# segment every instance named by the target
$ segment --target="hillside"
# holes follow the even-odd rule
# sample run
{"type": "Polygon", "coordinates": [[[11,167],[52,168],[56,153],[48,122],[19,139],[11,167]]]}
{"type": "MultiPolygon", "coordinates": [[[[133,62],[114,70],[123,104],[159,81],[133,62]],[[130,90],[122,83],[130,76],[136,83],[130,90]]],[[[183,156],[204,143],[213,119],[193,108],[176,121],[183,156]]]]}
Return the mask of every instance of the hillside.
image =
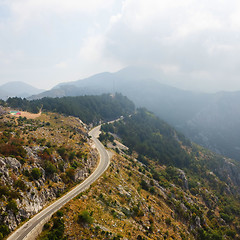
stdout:
{"type": "Polygon", "coordinates": [[[113,124],[107,124],[102,127],[103,131],[100,138],[104,144],[115,153],[109,169],[104,176],[100,179],[88,190],[74,199],[63,208],[44,226],[44,230],[39,239],[126,239],[240,239],[240,220],[239,179],[240,167],[238,163],[205,150],[196,145],[191,145],[187,139],[165,123],[146,110],[140,109],[137,114],[119,121],[113,124]],[[156,146],[152,145],[155,141],[156,146]],[[127,146],[122,145],[120,141],[127,146]],[[181,153],[179,157],[177,153],[181,153]]]}
{"type": "MultiPolygon", "coordinates": [[[[95,123],[102,119],[109,119],[118,118],[123,115],[131,113],[134,109],[134,105],[128,100],[120,95],[113,98],[108,95],[93,97],[82,97],[80,102],[79,99],[64,99],[65,105],[65,116],[58,113],[45,112],[38,115],[38,118],[31,119],[32,114],[28,114],[29,118],[19,116],[15,118],[8,114],[10,108],[1,107],[0,128],[0,194],[0,239],[2,239],[23,222],[38,212],[45,206],[67,191],[76,184],[88,177],[96,166],[98,161],[96,149],[92,149],[92,143],[88,134],[88,129],[95,123]],[[74,110],[79,108],[79,105],[68,105],[70,101],[77,104],[83,104],[80,113],[89,121],[89,125],[84,124],[79,118],[67,115],[74,115],[74,110]]],[[[10,98],[9,101],[19,109],[25,106],[38,108],[38,105],[31,105],[27,100],[19,98],[10,98]]],[[[7,102],[0,102],[6,107],[7,102]]],[[[57,106],[49,104],[53,109],[57,106]]],[[[54,103],[61,106],[59,101],[54,103]]]]}
{"type": "Polygon", "coordinates": [[[35,119],[28,119],[20,117],[17,120],[4,114],[0,119],[0,132],[1,136],[0,147],[0,206],[0,239],[1,239],[23,222],[39,211],[45,206],[68,190],[76,184],[86,178],[96,166],[98,160],[96,150],[92,149],[87,133],[88,133],[86,126],[78,118],[72,117],[65,117],[55,113],[46,113],[35,119]]]}
{"type": "Polygon", "coordinates": [[[14,108],[18,108],[32,112],[38,112],[42,108],[43,110],[56,112],[77,117],[78,117],[87,124],[91,123],[96,125],[100,121],[109,121],[117,118],[121,116],[126,116],[134,112],[135,107],[133,103],[127,98],[119,94],[112,95],[106,94],[98,96],[83,96],[75,97],[53,98],[44,98],[42,99],[29,101],[25,99],[17,98],[9,98],[6,102],[10,107],[14,108]]]}
{"type": "Polygon", "coordinates": [[[240,135],[239,127],[240,123],[240,111],[239,107],[240,99],[240,92],[236,92],[230,93],[223,92],[221,93],[215,94],[214,98],[205,108],[198,112],[195,116],[188,120],[185,124],[181,126],[180,130],[183,132],[194,141],[202,145],[211,149],[220,154],[231,157],[235,159],[240,160],[240,147],[239,149],[240,135]]]}

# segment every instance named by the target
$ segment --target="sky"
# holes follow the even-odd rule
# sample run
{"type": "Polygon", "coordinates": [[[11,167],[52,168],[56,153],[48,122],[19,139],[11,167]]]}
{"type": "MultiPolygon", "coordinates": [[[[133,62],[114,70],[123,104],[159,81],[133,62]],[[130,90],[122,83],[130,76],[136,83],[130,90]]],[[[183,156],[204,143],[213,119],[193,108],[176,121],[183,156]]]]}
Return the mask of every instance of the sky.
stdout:
{"type": "Polygon", "coordinates": [[[183,89],[208,92],[240,90],[240,0],[167,0],[67,0],[0,0],[0,85],[12,81],[21,81],[43,89],[49,89],[59,83],[81,79],[100,72],[114,72],[128,66],[138,65],[151,67],[160,72],[161,77],[160,81],[183,89]]]}

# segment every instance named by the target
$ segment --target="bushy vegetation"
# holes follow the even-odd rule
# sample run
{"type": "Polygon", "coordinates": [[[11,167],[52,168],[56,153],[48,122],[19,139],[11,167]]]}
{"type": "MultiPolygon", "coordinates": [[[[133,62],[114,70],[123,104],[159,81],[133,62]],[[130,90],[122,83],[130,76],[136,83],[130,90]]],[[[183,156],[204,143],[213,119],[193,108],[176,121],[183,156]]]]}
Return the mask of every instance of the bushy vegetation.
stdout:
{"type": "Polygon", "coordinates": [[[8,235],[10,232],[10,231],[7,225],[0,225],[0,240],[4,239],[4,237],[8,235]]]}
{"type": "Polygon", "coordinates": [[[14,97],[7,100],[8,105],[13,108],[20,108],[32,112],[38,112],[43,105],[43,110],[48,111],[56,112],[68,115],[79,117],[83,122],[88,123],[97,123],[101,120],[106,121],[112,120],[121,116],[125,116],[129,114],[133,113],[135,107],[133,103],[129,99],[125,97],[120,94],[116,94],[115,96],[111,96],[108,94],[104,94],[100,96],[82,96],[74,97],[52,98],[45,98],[37,100],[27,101],[29,100],[14,97]]]}
{"type": "Polygon", "coordinates": [[[12,210],[15,215],[18,211],[18,208],[16,202],[17,201],[11,200],[10,200],[6,206],[7,211],[8,210],[12,210]]]}
{"type": "Polygon", "coordinates": [[[83,223],[92,224],[93,222],[93,218],[90,213],[86,210],[84,211],[82,211],[78,216],[78,221],[79,223],[83,223]]]}
{"type": "Polygon", "coordinates": [[[8,156],[24,158],[26,155],[26,151],[24,150],[22,144],[23,146],[24,141],[18,136],[13,136],[10,130],[5,130],[7,131],[3,131],[0,141],[0,156],[8,156]]]}
{"type": "MultiPolygon", "coordinates": [[[[87,165],[87,161],[91,161],[92,166],[83,171],[91,172],[97,161],[94,157],[89,155],[89,148],[87,134],[86,130],[78,118],[64,116],[57,113],[48,113],[43,114],[37,119],[28,119],[24,117],[14,118],[8,115],[1,116],[0,123],[0,201],[0,239],[5,238],[10,232],[8,226],[18,224],[30,216],[33,212],[25,207],[34,199],[38,199],[43,197],[42,206],[53,198],[58,197],[81,180],[80,177],[75,177],[76,173],[82,169],[87,165]],[[20,205],[25,200],[27,204],[20,205]]],[[[50,226],[55,234],[47,236],[48,239],[61,239],[61,231],[63,219],[59,217],[54,224],[50,226]]]]}
{"type": "MultiPolygon", "coordinates": [[[[191,233],[197,239],[233,239],[239,230],[240,206],[238,185],[234,185],[224,171],[222,171],[225,161],[223,157],[205,150],[191,143],[181,134],[177,132],[167,124],[156,117],[144,109],[138,109],[137,113],[112,124],[106,124],[101,127],[103,131],[99,139],[105,143],[112,142],[113,133],[120,138],[125,145],[129,147],[128,154],[137,156],[138,161],[144,164],[137,170],[142,174],[148,175],[148,177],[142,178],[139,182],[139,190],[143,190],[153,195],[157,195],[155,181],[161,186],[168,190],[166,202],[171,209],[176,213],[175,218],[179,219],[189,225],[192,229],[191,233]],[[203,204],[196,204],[192,201],[186,200],[189,193],[201,199],[203,204]],[[201,227],[195,225],[198,221],[201,227]],[[206,216],[204,212],[209,209],[206,216]],[[229,226],[227,229],[226,224],[229,226]]],[[[167,226],[171,226],[171,218],[164,219],[167,226]]],[[[132,209],[136,216],[138,216],[137,206],[132,209]]]]}
{"type": "Polygon", "coordinates": [[[146,156],[157,161],[168,165],[185,166],[189,163],[190,159],[188,155],[181,147],[180,141],[184,142],[184,144],[190,145],[190,143],[184,136],[179,134],[171,127],[163,121],[144,109],[138,109],[137,113],[130,117],[126,117],[124,120],[116,122],[113,124],[107,124],[102,126],[102,130],[106,131],[106,132],[110,131],[115,133],[120,136],[123,142],[126,146],[142,155],[146,156]]]}
{"type": "Polygon", "coordinates": [[[68,237],[64,237],[64,230],[65,226],[64,223],[64,219],[61,211],[58,211],[53,217],[53,224],[51,228],[50,225],[48,223],[44,225],[44,229],[42,230],[49,230],[39,239],[44,240],[66,240],[67,238],[68,237]]]}
{"type": "Polygon", "coordinates": [[[33,179],[38,180],[42,175],[42,173],[40,169],[38,168],[33,168],[31,171],[31,177],[32,175],[33,179]]]}
{"type": "MultiPolygon", "coordinates": [[[[113,221],[129,219],[125,223],[131,222],[133,229],[137,229],[132,222],[139,226],[142,232],[137,239],[146,239],[140,235],[150,238],[163,226],[179,232],[176,226],[176,221],[196,239],[233,239],[239,237],[240,221],[240,204],[236,186],[230,182],[229,175],[224,175],[216,170],[224,167],[224,159],[219,156],[207,152],[191,143],[182,135],[149,112],[144,109],[139,109],[136,114],[128,116],[113,124],[107,124],[102,127],[103,132],[100,137],[101,141],[113,143],[114,138],[119,137],[129,149],[117,151],[123,155],[117,162],[115,158],[110,166],[109,175],[104,175],[100,185],[94,186],[87,191],[92,191],[92,198],[98,206],[95,210],[89,199],[91,195],[75,199],[86,205],[72,208],[76,210],[73,217],[78,229],[87,227],[88,231],[102,239],[120,239],[121,236],[111,234],[107,231],[93,229],[93,213],[96,225],[98,211],[108,212],[113,221]],[[111,186],[115,180],[119,181],[115,186],[111,186]],[[167,209],[167,213],[163,216],[162,211],[167,209]],[[182,169],[186,176],[182,176],[182,169]]],[[[40,183],[45,180],[44,187],[51,188],[59,182],[64,182],[67,187],[72,186],[78,170],[89,156],[85,146],[87,136],[75,139],[77,132],[82,129],[69,128],[58,115],[48,116],[47,120],[34,123],[20,117],[18,122],[19,131],[13,120],[5,123],[1,129],[2,135],[0,146],[3,146],[1,156],[15,156],[25,167],[23,172],[20,176],[11,171],[9,175],[12,180],[12,184],[0,186],[0,200],[5,203],[6,212],[0,209],[2,217],[11,212],[18,215],[17,199],[21,199],[22,192],[36,195],[36,191],[31,191],[27,180],[36,185],[35,190],[41,191],[40,183]],[[38,146],[36,160],[26,158],[26,152],[21,145],[38,146]],[[65,136],[60,145],[57,141],[56,132],[65,136]],[[28,132],[33,132],[32,138],[28,138],[28,132]],[[38,127],[40,134],[37,138],[38,127]],[[66,140],[71,140],[69,145],[66,140]],[[74,147],[71,141],[77,146],[74,147]]],[[[63,213],[59,211],[53,217],[52,221],[44,226],[45,234],[43,239],[64,239],[64,230],[69,224],[64,225],[63,213]]],[[[112,97],[106,95],[84,100],[84,104],[94,111],[87,116],[95,123],[101,119],[108,119],[108,113],[98,109],[98,106],[105,107],[101,98],[111,99],[112,102],[112,97]],[[96,104],[98,99],[101,105],[96,104]]],[[[10,232],[0,221],[0,240],[10,232]]],[[[63,103],[62,111],[68,114],[74,112],[71,104],[66,107],[63,103]]],[[[171,237],[170,232],[166,231],[160,235],[167,239],[171,237]]],[[[110,112],[111,116],[123,115],[120,108],[119,113],[110,112]]],[[[130,112],[123,105],[125,115],[130,112]]],[[[63,99],[57,99],[53,101],[62,103],[63,99]]],[[[130,234],[126,237],[136,240],[130,234]]],[[[182,239],[186,239],[186,235],[182,233],[182,239]]],[[[109,105],[106,110],[112,109],[109,105]]],[[[83,111],[76,114],[85,114],[83,111]]],[[[27,100],[22,101],[28,104],[27,100]]],[[[100,225],[105,225],[102,221],[100,225]]]]}

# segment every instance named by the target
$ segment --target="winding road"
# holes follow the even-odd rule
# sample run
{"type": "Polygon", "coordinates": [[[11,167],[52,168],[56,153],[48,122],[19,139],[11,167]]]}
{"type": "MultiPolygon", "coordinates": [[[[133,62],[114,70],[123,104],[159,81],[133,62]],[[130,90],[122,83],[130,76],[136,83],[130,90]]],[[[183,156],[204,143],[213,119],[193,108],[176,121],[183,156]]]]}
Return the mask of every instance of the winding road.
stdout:
{"type": "Polygon", "coordinates": [[[100,155],[100,160],[98,165],[94,172],[86,179],[80,184],[76,186],[76,187],[46,208],[44,209],[15,231],[8,237],[8,240],[13,240],[34,239],[36,236],[36,229],[38,228],[48,221],[55,212],[61,208],[68,202],[79,194],[85,190],[103,174],[108,167],[110,163],[110,158],[107,152],[104,147],[101,143],[97,138],[99,134],[100,130],[100,126],[97,126],[89,132],[90,137],[91,136],[94,143],[100,155]]]}

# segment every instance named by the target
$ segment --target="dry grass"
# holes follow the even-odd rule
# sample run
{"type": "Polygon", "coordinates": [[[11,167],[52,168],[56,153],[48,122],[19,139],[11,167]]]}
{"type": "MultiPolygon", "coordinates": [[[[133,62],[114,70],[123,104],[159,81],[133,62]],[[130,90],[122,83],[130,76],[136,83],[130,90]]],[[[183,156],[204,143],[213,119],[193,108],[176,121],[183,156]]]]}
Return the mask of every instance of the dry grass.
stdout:
{"type": "Polygon", "coordinates": [[[20,117],[21,116],[22,117],[26,117],[28,119],[35,119],[41,116],[42,112],[40,111],[39,113],[35,114],[23,111],[21,111],[21,115],[20,116],[16,116],[16,117],[20,117]]]}
{"type": "Polygon", "coordinates": [[[65,233],[69,239],[110,239],[114,236],[120,235],[125,239],[137,239],[138,234],[147,239],[181,239],[180,232],[188,231],[181,221],[176,220],[171,216],[172,211],[162,198],[156,195],[150,193],[144,190],[139,190],[139,182],[141,181],[142,175],[133,170],[139,166],[133,167],[131,162],[125,158],[118,155],[113,158],[111,166],[103,176],[86,192],[66,205],[64,209],[65,221],[65,233]],[[85,210],[91,213],[94,219],[94,225],[78,224],[78,214],[85,210]],[[142,216],[137,216],[127,215],[123,213],[123,209],[131,209],[139,204],[141,211],[145,214],[142,216]],[[119,191],[119,185],[127,192],[131,194],[130,198],[119,191]],[[149,233],[148,229],[152,221],[153,231],[149,233]],[[167,217],[171,219],[171,224],[167,226],[166,221],[167,217]],[[130,178],[129,175],[130,171],[134,173],[130,178]],[[110,234],[111,238],[107,238],[106,234],[110,234]]]}

